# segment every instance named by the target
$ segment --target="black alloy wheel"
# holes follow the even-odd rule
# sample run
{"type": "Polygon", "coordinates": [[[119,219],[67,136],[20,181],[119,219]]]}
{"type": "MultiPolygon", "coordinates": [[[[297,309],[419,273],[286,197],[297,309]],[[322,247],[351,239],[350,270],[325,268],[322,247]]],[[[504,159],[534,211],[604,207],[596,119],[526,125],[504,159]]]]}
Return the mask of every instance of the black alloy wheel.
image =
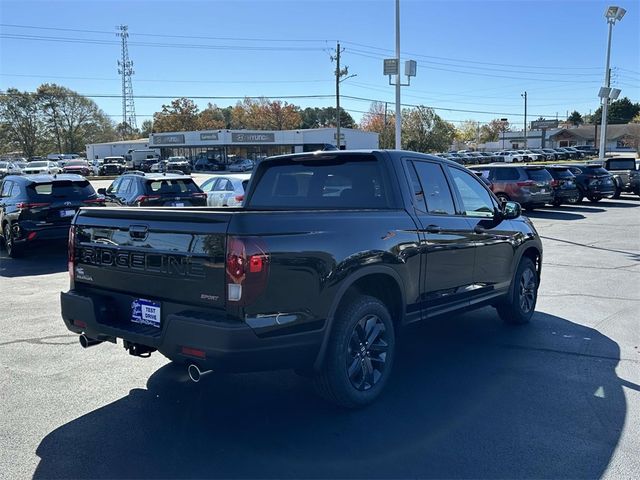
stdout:
{"type": "Polygon", "coordinates": [[[4,242],[5,248],[9,257],[16,258],[20,256],[21,250],[15,246],[15,241],[13,235],[12,229],[8,223],[6,223],[3,230],[4,242]]]}
{"type": "Polygon", "coordinates": [[[519,280],[518,295],[520,307],[523,313],[528,314],[534,309],[536,300],[536,291],[537,287],[536,282],[536,273],[529,268],[523,270],[523,272],[519,280]]]}
{"type": "Polygon", "coordinates": [[[352,385],[359,391],[369,390],[382,378],[386,364],[386,359],[388,344],[386,340],[386,327],[378,315],[370,314],[362,318],[353,328],[348,348],[349,350],[346,364],[347,374],[352,385]]]}
{"type": "Polygon", "coordinates": [[[509,295],[496,306],[497,311],[499,315],[504,322],[509,324],[520,325],[528,323],[534,314],[535,308],[537,302],[538,284],[538,274],[534,263],[532,259],[527,257],[523,257],[518,266],[509,295]]]}

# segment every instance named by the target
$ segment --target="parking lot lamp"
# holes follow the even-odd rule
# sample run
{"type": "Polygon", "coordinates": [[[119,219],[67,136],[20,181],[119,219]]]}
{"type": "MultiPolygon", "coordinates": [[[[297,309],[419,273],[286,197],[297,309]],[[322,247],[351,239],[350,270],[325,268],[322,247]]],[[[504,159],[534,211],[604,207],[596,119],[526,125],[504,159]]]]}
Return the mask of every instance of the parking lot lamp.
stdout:
{"type": "Polygon", "coordinates": [[[608,38],[606,58],[604,85],[600,90],[599,96],[602,102],[602,113],[600,139],[599,152],[599,159],[604,160],[605,156],[606,140],[606,132],[608,109],[609,100],[611,92],[610,87],[610,60],[612,29],[615,22],[622,19],[626,12],[624,8],[613,6],[609,6],[605,12],[605,16],[608,24],[608,38]]]}

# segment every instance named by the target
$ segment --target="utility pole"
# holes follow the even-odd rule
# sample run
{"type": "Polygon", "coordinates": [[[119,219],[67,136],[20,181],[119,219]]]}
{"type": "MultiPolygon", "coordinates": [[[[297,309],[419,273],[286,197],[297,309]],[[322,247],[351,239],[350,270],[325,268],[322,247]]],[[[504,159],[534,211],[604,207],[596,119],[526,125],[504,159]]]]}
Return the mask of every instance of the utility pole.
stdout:
{"type": "Polygon", "coordinates": [[[524,147],[526,150],[528,146],[527,129],[527,93],[525,90],[524,95],[524,147]]]}
{"type": "Polygon", "coordinates": [[[401,147],[401,90],[400,67],[400,0],[396,0],[395,4],[396,26],[396,56],[398,67],[396,78],[395,91],[395,148],[400,151],[401,147]]]}
{"type": "Polygon", "coordinates": [[[133,62],[129,59],[127,39],[128,39],[128,25],[121,25],[115,28],[119,31],[115,34],[121,38],[121,60],[117,61],[118,71],[122,78],[122,127],[122,137],[124,140],[128,131],[133,131],[137,129],[135,109],[131,76],[135,73],[133,69],[133,62]]]}
{"type": "Polygon", "coordinates": [[[336,61],[336,68],[335,72],[336,82],[336,145],[339,151],[340,150],[341,142],[341,135],[340,131],[341,121],[340,94],[340,83],[349,78],[356,76],[356,74],[348,75],[348,65],[341,69],[340,64],[341,53],[345,50],[341,48],[339,40],[336,47],[335,55],[330,57],[332,61],[336,61]]]}

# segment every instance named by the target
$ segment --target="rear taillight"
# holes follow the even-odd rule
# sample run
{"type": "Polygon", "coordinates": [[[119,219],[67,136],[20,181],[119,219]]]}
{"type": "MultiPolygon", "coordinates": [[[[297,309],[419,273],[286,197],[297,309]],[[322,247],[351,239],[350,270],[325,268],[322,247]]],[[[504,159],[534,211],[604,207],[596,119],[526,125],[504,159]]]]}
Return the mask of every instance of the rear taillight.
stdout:
{"type": "Polygon", "coordinates": [[[140,205],[148,201],[154,200],[158,200],[162,197],[158,195],[140,195],[135,199],[135,203],[139,203],[137,204],[140,205]]]}
{"type": "Polygon", "coordinates": [[[243,202],[244,198],[244,195],[238,195],[234,197],[236,199],[234,200],[240,203],[243,202]]]}
{"type": "Polygon", "coordinates": [[[20,202],[16,204],[16,207],[20,209],[29,209],[36,208],[45,207],[50,205],[50,203],[42,203],[24,202],[20,202]]]}
{"type": "Polygon", "coordinates": [[[552,179],[550,183],[552,187],[558,187],[560,185],[560,181],[555,179],[553,181],[552,179]]]}
{"type": "Polygon", "coordinates": [[[226,260],[227,300],[242,305],[249,303],[257,298],[265,290],[269,271],[269,258],[262,240],[254,237],[236,237],[230,236],[227,241],[226,260]]]}
{"type": "Polygon", "coordinates": [[[201,198],[205,199],[207,198],[207,194],[205,193],[195,192],[197,193],[192,193],[191,196],[195,198],[201,198]]]}
{"type": "Polygon", "coordinates": [[[521,182],[517,182],[517,186],[524,187],[531,187],[536,185],[536,183],[535,182],[531,180],[526,180],[528,181],[521,182]]]}
{"type": "Polygon", "coordinates": [[[102,197],[97,197],[99,198],[89,199],[83,200],[83,203],[88,204],[100,204],[105,203],[105,199],[102,197]]]}
{"type": "Polygon", "coordinates": [[[71,226],[69,230],[68,245],[68,269],[71,282],[75,281],[75,237],[76,235],[74,226],[71,226]]]}

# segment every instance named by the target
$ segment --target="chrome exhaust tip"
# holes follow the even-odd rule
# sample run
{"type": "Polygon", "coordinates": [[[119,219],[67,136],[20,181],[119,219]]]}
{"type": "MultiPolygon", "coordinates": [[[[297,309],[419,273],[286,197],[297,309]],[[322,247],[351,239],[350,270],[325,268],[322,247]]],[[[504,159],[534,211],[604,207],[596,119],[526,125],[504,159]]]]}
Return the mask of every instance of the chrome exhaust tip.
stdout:
{"type": "Polygon", "coordinates": [[[195,383],[199,382],[202,376],[206,374],[211,372],[211,370],[206,370],[202,371],[198,366],[194,364],[190,364],[187,369],[188,371],[189,378],[195,383]]]}
{"type": "Polygon", "coordinates": [[[97,344],[103,343],[103,341],[94,339],[88,337],[84,334],[80,334],[79,339],[80,345],[84,348],[88,348],[92,346],[99,345],[97,344]]]}

